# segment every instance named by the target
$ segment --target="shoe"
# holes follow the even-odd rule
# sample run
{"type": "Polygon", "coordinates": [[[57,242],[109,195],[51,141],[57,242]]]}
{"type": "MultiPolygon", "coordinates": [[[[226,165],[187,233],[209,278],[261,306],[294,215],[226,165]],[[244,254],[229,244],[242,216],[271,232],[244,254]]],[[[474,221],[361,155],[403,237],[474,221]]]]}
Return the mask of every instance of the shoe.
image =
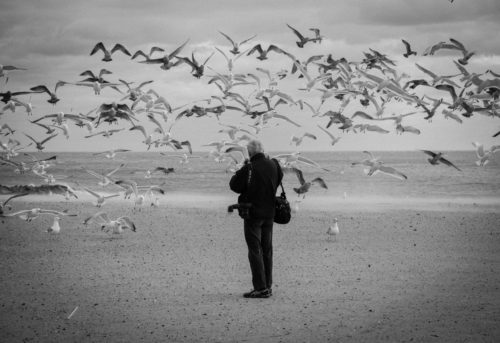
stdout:
{"type": "Polygon", "coordinates": [[[268,288],[261,290],[253,290],[249,292],[243,294],[243,297],[248,298],[269,298],[271,295],[271,293],[268,288]]]}

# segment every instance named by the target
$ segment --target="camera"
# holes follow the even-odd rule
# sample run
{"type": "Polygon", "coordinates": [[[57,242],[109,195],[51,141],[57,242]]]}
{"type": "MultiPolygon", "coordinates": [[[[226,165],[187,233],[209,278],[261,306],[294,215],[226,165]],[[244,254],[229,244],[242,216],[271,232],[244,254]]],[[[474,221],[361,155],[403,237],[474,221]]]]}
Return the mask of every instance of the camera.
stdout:
{"type": "Polygon", "coordinates": [[[232,213],[236,208],[238,211],[239,216],[244,219],[249,219],[250,217],[250,209],[252,205],[251,203],[237,203],[239,204],[235,204],[228,206],[228,213],[232,213]]]}

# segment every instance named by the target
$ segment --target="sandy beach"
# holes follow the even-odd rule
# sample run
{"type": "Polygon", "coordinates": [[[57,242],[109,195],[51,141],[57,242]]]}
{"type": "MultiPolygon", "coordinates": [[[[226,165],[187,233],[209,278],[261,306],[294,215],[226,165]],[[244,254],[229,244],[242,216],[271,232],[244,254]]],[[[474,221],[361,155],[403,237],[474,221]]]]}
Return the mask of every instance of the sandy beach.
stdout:
{"type": "Polygon", "coordinates": [[[226,212],[229,198],[221,197],[212,202],[162,201],[160,208],[146,206],[134,210],[133,203],[116,200],[105,204],[103,208],[112,217],[129,213],[139,230],[114,236],[103,231],[95,224],[83,225],[81,221],[98,210],[84,200],[68,201],[45,197],[43,202],[32,198],[16,201],[15,209],[39,207],[69,211],[79,216],[62,218],[60,235],[52,235],[45,232],[52,219],[43,216],[29,223],[16,218],[1,218],[0,262],[2,277],[0,300],[0,339],[4,342],[331,342],[496,342],[500,337],[500,255],[498,251],[500,240],[500,207],[497,202],[444,199],[435,200],[426,208],[419,202],[387,200],[384,206],[347,199],[331,201],[336,207],[325,210],[324,201],[301,203],[290,224],[274,226],[274,275],[273,296],[268,299],[243,299],[242,293],[251,289],[251,279],[240,217],[226,212]],[[336,241],[328,241],[326,231],[335,216],[339,220],[340,234],[336,241]]]}

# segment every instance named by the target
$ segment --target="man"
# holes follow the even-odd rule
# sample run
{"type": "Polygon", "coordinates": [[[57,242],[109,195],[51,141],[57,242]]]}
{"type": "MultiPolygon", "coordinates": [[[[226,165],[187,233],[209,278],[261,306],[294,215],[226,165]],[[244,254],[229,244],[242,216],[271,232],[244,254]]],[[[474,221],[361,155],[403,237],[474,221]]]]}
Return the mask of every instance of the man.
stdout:
{"type": "Polygon", "coordinates": [[[269,298],[272,294],[272,233],[275,208],[275,193],[284,175],[276,160],[269,159],[265,154],[261,141],[253,140],[248,143],[247,148],[250,159],[242,168],[237,171],[230,181],[230,189],[240,194],[239,202],[246,202],[251,203],[249,219],[244,219],[244,234],[248,249],[248,254],[252,275],[253,290],[242,295],[247,298],[269,298]]]}

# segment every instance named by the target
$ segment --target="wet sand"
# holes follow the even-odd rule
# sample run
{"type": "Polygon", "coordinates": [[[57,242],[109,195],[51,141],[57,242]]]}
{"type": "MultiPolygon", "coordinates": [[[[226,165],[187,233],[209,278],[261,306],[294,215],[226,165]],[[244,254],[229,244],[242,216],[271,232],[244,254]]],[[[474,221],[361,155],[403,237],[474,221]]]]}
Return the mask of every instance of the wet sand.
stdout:
{"type": "Polygon", "coordinates": [[[60,197],[29,198],[13,202],[13,210],[38,207],[69,211],[79,215],[61,219],[62,232],[56,236],[45,232],[52,219],[43,216],[28,223],[16,218],[1,218],[0,265],[2,276],[0,298],[0,341],[65,342],[325,342],[494,342],[500,340],[500,205],[487,199],[436,199],[432,201],[381,199],[335,199],[328,202],[320,197],[305,198],[289,225],[275,225],[274,238],[274,275],[273,296],[268,299],[243,299],[242,293],[251,289],[251,279],[241,221],[236,213],[228,214],[225,210],[234,197],[219,196],[208,202],[206,196],[186,197],[169,195],[161,198],[160,209],[148,205],[134,209],[133,203],[115,199],[102,207],[112,217],[128,214],[138,226],[137,232],[126,231],[123,235],[112,235],[101,231],[97,224],[83,225],[81,221],[98,210],[88,197],[69,202],[60,197]],[[340,233],[336,241],[329,241],[325,232],[334,217],[338,217],[340,233]]]}

